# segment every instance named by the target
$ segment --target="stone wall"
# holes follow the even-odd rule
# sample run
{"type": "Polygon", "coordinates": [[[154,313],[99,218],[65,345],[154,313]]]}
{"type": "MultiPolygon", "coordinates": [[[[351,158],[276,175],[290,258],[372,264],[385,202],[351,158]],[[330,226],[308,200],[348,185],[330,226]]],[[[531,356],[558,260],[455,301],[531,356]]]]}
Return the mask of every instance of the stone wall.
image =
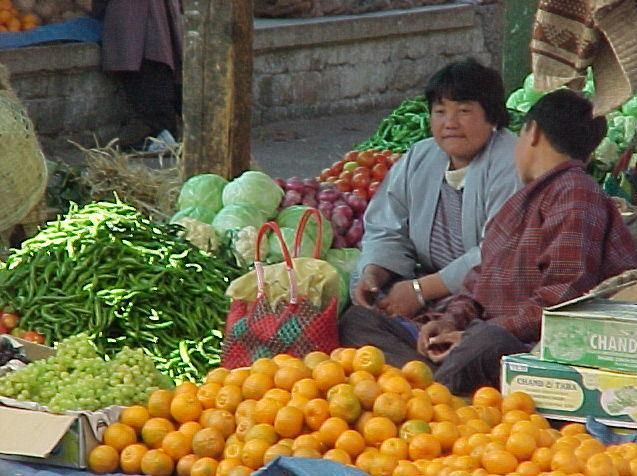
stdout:
{"type": "MultiPolygon", "coordinates": [[[[253,115],[255,125],[268,121],[357,111],[379,107],[393,107],[404,99],[421,93],[428,77],[436,70],[450,61],[470,56],[496,67],[500,64],[500,40],[497,26],[499,4],[483,5],[467,0],[443,5],[365,14],[303,19],[255,19],[253,115]]],[[[94,134],[103,143],[115,133],[131,112],[117,82],[99,70],[99,46],[93,44],[60,44],[0,51],[0,62],[9,68],[13,87],[26,105],[46,149],[69,139],[92,146],[94,134]]]]}

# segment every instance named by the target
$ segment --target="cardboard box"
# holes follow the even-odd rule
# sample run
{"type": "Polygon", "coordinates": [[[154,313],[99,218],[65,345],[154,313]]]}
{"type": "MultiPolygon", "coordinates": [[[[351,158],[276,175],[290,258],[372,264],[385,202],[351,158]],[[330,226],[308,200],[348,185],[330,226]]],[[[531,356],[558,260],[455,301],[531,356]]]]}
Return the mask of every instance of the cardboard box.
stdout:
{"type": "Polygon", "coordinates": [[[589,415],[610,426],[629,428],[637,428],[637,374],[620,373],[585,367],[579,367],[541,360],[538,356],[530,354],[519,354],[502,357],[501,375],[502,394],[506,395],[514,391],[522,391],[532,396],[536,404],[538,412],[551,419],[584,422],[589,415]]]}
{"type": "Polygon", "coordinates": [[[611,370],[637,373],[637,304],[607,299],[596,296],[585,296],[544,310],[542,321],[542,332],[540,344],[540,356],[544,360],[611,370]]]}
{"type": "Polygon", "coordinates": [[[80,415],[62,415],[5,406],[0,406],[0,427],[10,429],[9,431],[0,432],[0,457],[5,459],[76,468],[87,468],[88,454],[99,442],[86,416],[80,415]]]}
{"type": "MultiPolygon", "coordinates": [[[[83,469],[87,467],[89,452],[100,443],[103,431],[112,421],[117,421],[121,407],[109,407],[98,412],[68,412],[64,414],[47,413],[46,409],[35,403],[18,401],[0,396],[0,428],[7,431],[0,431],[0,457],[6,459],[83,469]]],[[[50,357],[56,353],[54,349],[11,336],[11,338],[23,345],[28,359],[32,361],[50,357]]]]}

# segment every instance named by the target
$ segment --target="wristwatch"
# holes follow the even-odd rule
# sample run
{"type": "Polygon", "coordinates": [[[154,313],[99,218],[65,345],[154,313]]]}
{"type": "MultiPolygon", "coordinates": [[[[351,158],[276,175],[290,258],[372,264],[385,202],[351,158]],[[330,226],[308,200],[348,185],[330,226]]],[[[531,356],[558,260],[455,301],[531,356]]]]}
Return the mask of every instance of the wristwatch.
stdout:
{"type": "Polygon", "coordinates": [[[412,280],[412,286],[416,295],[418,302],[423,309],[427,306],[427,301],[423,294],[421,284],[420,286],[419,280],[416,278],[412,280]]]}

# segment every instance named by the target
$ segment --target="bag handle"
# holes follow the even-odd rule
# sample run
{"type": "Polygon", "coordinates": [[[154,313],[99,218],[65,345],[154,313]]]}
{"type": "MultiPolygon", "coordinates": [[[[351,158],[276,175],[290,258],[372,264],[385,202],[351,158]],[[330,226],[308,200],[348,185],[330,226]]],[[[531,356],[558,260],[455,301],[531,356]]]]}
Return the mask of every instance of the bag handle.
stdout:
{"type": "Polygon", "coordinates": [[[289,300],[290,304],[297,304],[298,300],[298,287],[296,274],[294,270],[292,258],[290,255],[289,250],[282,235],[280,228],[276,222],[269,221],[263,224],[258,231],[256,241],[255,260],[254,264],[257,280],[257,297],[261,297],[265,296],[265,276],[264,267],[261,258],[261,243],[268,230],[273,232],[278,239],[286,267],[290,285],[289,294],[289,300]]]}
{"type": "Polygon", "coordinates": [[[309,208],[305,210],[300,219],[295,232],[293,254],[294,257],[298,257],[300,253],[303,238],[306,225],[310,218],[315,217],[317,224],[317,231],[313,255],[314,259],[320,259],[322,242],[323,219],[319,210],[315,208],[309,208]]]}

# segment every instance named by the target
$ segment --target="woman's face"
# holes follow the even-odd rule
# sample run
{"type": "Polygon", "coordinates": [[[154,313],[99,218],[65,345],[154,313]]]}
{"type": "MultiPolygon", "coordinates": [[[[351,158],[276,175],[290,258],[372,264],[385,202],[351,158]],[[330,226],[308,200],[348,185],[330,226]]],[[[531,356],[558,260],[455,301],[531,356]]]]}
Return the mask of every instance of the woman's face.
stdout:
{"type": "Polygon", "coordinates": [[[467,165],[485,145],[490,138],[494,125],[487,121],[485,112],[478,101],[456,101],[443,98],[441,101],[433,104],[431,115],[431,128],[433,136],[438,145],[453,159],[467,165]]]}

